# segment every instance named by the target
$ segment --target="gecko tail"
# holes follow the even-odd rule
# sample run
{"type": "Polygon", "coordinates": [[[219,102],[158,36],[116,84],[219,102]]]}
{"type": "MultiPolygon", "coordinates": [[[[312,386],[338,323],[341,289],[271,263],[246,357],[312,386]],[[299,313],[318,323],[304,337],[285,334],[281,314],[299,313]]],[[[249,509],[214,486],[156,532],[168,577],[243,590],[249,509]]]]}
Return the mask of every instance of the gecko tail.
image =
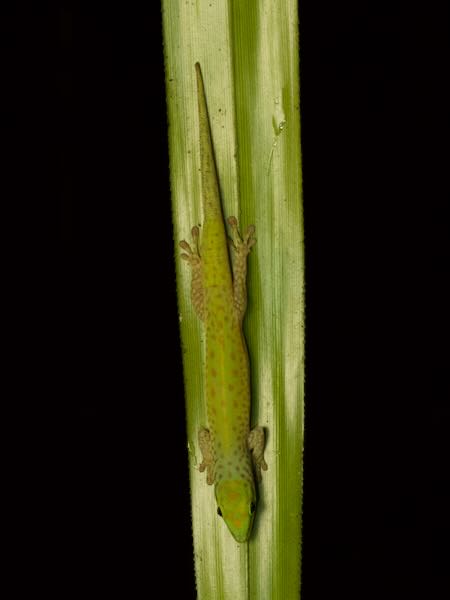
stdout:
{"type": "Polygon", "coordinates": [[[205,220],[209,218],[214,217],[222,219],[222,212],[220,198],[216,165],[214,155],[210,124],[207,106],[202,73],[199,61],[195,65],[197,84],[199,124],[200,152],[201,178],[202,184],[202,192],[204,216],[205,220]]]}

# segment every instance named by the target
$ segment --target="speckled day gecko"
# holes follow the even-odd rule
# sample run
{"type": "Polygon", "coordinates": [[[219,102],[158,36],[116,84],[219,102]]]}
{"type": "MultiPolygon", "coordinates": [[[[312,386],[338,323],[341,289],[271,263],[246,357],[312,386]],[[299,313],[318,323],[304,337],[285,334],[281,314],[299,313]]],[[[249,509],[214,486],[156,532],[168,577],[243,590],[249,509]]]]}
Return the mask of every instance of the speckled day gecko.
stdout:
{"type": "Polygon", "coordinates": [[[207,108],[200,64],[195,64],[197,82],[203,217],[204,221],[201,243],[199,245],[199,227],[192,228],[193,248],[184,240],[179,243],[185,253],[180,255],[192,268],[191,296],[195,311],[205,325],[206,343],[205,388],[209,429],[201,428],[198,437],[203,459],[199,471],[207,470],[207,484],[214,484],[218,515],[222,516],[236,542],[246,542],[250,536],[256,507],[256,492],[254,476],[258,482],[261,478],[261,469],[268,470],[264,457],[264,431],[262,427],[256,427],[250,431],[250,383],[248,355],[242,329],[242,323],[247,304],[246,279],[247,256],[255,242],[253,225],[249,227],[245,236],[241,238],[235,216],[227,219],[231,232],[231,240],[227,239],[222,211],[207,108]],[[228,251],[228,242],[232,252],[232,270],[228,251]]]}

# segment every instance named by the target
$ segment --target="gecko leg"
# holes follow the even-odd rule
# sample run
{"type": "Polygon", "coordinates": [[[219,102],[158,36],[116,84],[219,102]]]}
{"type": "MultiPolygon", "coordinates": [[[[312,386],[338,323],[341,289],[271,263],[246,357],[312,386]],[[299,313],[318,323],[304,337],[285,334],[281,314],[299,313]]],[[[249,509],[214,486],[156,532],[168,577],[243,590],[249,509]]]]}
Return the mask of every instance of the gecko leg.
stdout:
{"type": "Polygon", "coordinates": [[[261,481],[261,469],[265,471],[269,468],[265,462],[264,455],[265,437],[263,428],[258,426],[251,430],[248,437],[248,446],[252,454],[255,475],[258,482],[261,481]]]}
{"type": "Polygon", "coordinates": [[[193,249],[184,239],[179,243],[180,247],[187,253],[181,253],[181,258],[189,263],[192,270],[191,291],[191,297],[193,306],[195,311],[201,320],[204,321],[204,296],[202,272],[202,262],[200,256],[198,247],[199,237],[199,227],[192,227],[193,249]]]}
{"type": "Polygon", "coordinates": [[[237,219],[231,215],[227,221],[231,228],[231,238],[230,243],[233,250],[232,260],[233,276],[234,304],[239,320],[242,321],[246,310],[247,304],[246,276],[247,270],[247,258],[252,246],[256,243],[256,239],[254,238],[255,228],[253,225],[249,226],[243,239],[239,233],[237,219]]]}
{"type": "Polygon", "coordinates": [[[206,428],[202,428],[199,430],[198,439],[200,448],[202,455],[202,462],[199,467],[200,472],[207,471],[207,485],[213,485],[215,476],[214,471],[214,457],[210,433],[206,428]]]}

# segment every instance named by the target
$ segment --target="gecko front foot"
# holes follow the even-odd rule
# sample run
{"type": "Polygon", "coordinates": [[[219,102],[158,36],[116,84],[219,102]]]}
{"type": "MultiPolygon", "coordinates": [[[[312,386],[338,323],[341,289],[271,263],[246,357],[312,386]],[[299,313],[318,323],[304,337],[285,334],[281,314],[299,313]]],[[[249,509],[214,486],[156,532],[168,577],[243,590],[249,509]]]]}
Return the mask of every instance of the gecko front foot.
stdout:
{"type": "Polygon", "coordinates": [[[190,244],[184,240],[180,241],[179,246],[186,252],[181,254],[182,259],[188,262],[192,269],[191,290],[191,298],[194,309],[201,320],[204,321],[204,295],[202,277],[202,263],[199,251],[199,228],[196,226],[192,228],[193,248],[191,248],[190,244]]]}
{"type": "Polygon", "coordinates": [[[202,462],[199,467],[199,472],[207,471],[207,484],[211,486],[214,482],[215,477],[214,470],[214,457],[210,433],[206,428],[202,428],[199,430],[198,439],[200,448],[202,455],[202,462]]]}
{"type": "Polygon", "coordinates": [[[265,461],[264,456],[265,439],[264,430],[262,427],[256,427],[250,431],[248,438],[248,447],[252,453],[252,457],[256,479],[259,483],[262,479],[261,474],[261,470],[267,471],[268,467],[265,461]]]}

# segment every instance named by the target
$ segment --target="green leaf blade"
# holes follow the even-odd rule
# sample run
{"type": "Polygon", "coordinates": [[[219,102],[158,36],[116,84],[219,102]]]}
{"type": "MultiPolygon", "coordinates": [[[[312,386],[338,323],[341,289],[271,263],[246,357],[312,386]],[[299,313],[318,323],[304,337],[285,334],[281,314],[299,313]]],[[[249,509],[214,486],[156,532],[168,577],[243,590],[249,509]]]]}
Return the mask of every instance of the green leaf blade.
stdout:
{"type": "Polygon", "coordinates": [[[197,440],[198,427],[207,425],[202,376],[204,352],[203,330],[190,304],[190,273],[176,251],[177,283],[185,378],[195,565],[199,599],[256,599],[287,600],[299,598],[300,586],[304,363],[304,276],[300,136],[297,2],[217,2],[164,0],[163,4],[173,213],[175,242],[188,237],[192,226],[202,222],[201,208],[194,62],[199,61],[203,70],[223,206],[225,215],[237,215],[242,231],[252,222],[256,227],[257,243],[250,256],[248,278],[249,300],[244,328],[250,356],[252,384],[252,425],[263,425],[267,434],[266,459],[270,470],[264,471],[254,528],[248,544],[237,544],[217,515],[213,488],[206,485],[205,476],[198,471],[200,456],[197,440]]]}

